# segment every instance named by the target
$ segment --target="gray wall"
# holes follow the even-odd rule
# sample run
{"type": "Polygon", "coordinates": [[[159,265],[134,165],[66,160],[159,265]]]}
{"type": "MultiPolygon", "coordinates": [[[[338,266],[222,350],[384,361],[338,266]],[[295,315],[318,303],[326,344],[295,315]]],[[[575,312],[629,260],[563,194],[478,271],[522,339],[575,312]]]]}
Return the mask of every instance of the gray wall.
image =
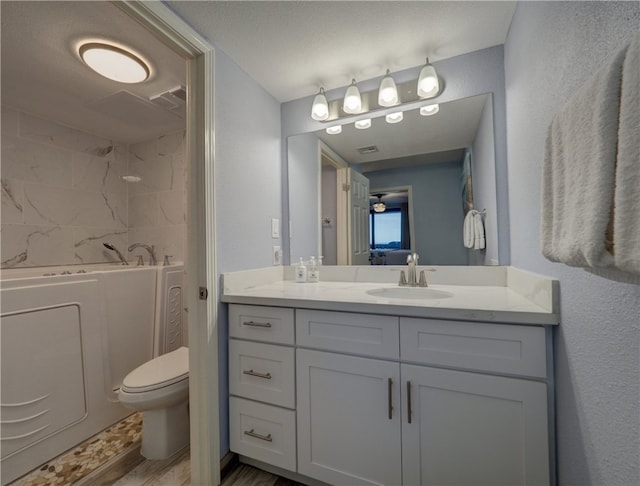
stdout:
{"type": "Polygon", "coordinates": [[[557,436],[560,485],[639,485],[639,360],[640,286],[616,283],[593,275],[583,270],[549,262],[540,254],[539,243],[541,167],[543,159],[546,131],[552,117],[593,72],[609,61],[614,53],[629,41],[640,25],[640,4],[636,2],[523,2],[518,4],[505,47],[505,62],[508,132],[509,188],[510,196],[511,258],[514,266],[557,278],[560,282],[561,304],[561,324],[557,330],[556,353],[557,436]]]}
{"type": "Polygon", "coordinates": [[[492,98],[490,97],[485,104],[475,140],[472,145],[472,180],[475,210],[487,210],[484,218],[486,246],[484,251],[468,250],[470,264],[484,265],[489,264],[496,264],[499,260],[498,219],[498,211],[496,201],[496,177],[494,161],[495,155],[493,124],[492,98]]]}
{"type": "MultiPolygon", "coordinates": [[[[271,266],[271,245],[281,245],[281,239],[271,239],[271,218],[281,218],[281,201],[280,104],[245,73],[222,51],[216,49],[215,66],[215,183],[216,213],[216,249],[217,269],[219,273],[271,266]]],[[[226,305],[220,304],[218,322],[219,353],[220,451],[223,457],[229,450],[228,409],[228,331],[226,305]]]]}
{"type": "MultiPolygon", "coordinates": [[[[496,170],[496,178],[500,258],[500,264],[509,264],[509,224],[507,178],[505,104],[503,46],[494,47],[439,61],[433,63],[439,75],[445,82],[446,86],[443,93],[434,100],[441,102],[487,93],[493,93],[496,170]]],[[[283,157],[283,181],[287,181],[286,137],[293,135],[322,129],[324,125],[311,119],[310,110],[314,95],[282,104],[282,113],[283,157]]],[[[417,79],[421,66],[392,74],[397,84],[417,79]]],[[[382,76],[358,83],[361,92],[374,90],[378,87],[382,76]]],[[[283,220],[289,219],[288,190],[285,183],[283,190],[283,220]]],[[[329,90],[326,94],[329,101],[343,97],[344,89],[329,90]]],[[[283,245],[289,244],[285,237],[283,245]]]]}
{"type": "Polygon", "coordinates": [[[422,166],[370,172],[364,175],[369,178],[371,190],[400,186],[412,186],[415,245],[415,250],[420,257],[420,265],[467,265],[467,253],[463,245],[462,231],[464,214],[460,186],[460,180],[462,165],[460,161],[451,162],[428,164],[422,166]]]}

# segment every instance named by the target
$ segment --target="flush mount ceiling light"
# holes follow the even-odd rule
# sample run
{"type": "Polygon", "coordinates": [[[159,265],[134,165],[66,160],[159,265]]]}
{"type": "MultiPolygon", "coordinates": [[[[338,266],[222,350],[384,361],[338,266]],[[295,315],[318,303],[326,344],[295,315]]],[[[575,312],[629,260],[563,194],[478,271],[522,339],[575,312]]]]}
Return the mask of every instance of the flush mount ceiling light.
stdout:
{"type": "Polygon", "coordinates": [[[385,118],[387,123],[388,123],[392,124],[401,122],[403,119],[403,112],[397,112],[393,113],[387,114],[385,118]]]}
{"type": "Polygon", "coordinates": [[[382,195],[377,195],[378,199],[378,201],[373,204],[372,207],[374,211],[374,212],[379,213],[384,212],[386,209],[386,204],[381,200],[382,195]]]}
{"type": "Polygon", "coordinates": [[[430,116],[435,114],[438,113],[439,109],[439,104],[431,104],[433,105],[428,105],[420,107],[420,115],[425,116],[430,116]]]}
{"type": "Polygon", "coordinates": [[[326,129],[326,133],[329,134],[333,135],[336,134],[340,134],[342,131],[342,126],[340,125],[335,125],[337,126],[329,127],[326,129]]]}
{"type": "Polygon", "coordinates": [[[327,100],[325,95],[324,89],[321,87],[313,102],[311,115],[314,120],[321,121],[327,120],[329,116],[329,109],[327,100]]]}
{"type": "Polygon", "coordinates": [[[422,69],[419,76],[417,87],[417,94],[422,98],[430,98],[436,96],[439,91],[439,82],[437,74],[434,67],[430,63],[428,57],[426,60],[426,64],[422,69]]]}
{"type": "Polygon", "coordinates": [[[345,113],[351,114],[355,114],[360,112],[362,108],[362,101],[360,93],[358,88],[356,85],[355,79],[352,79],[352,84],[348,88],[345,95],[343,105],[343,109],[345,113]]]}
{"type": "Polygon", "coordinates": [[[134,54],[122,48],[103,43],[90,42],[82,45],[79,49],[80,58],[92,69],[99,74],[114,81],[125,83],[138,83],[144,81],[150,77],[150,70],[148,66],[144,61],[134,54]]]}
{"type": "Polygon", "coordinates": [[[370,119],[364,119],[362,120],[356,121],[354,124],[355,128],[360,129],[365,129],[370,128],[372,123],[370,119]]]}

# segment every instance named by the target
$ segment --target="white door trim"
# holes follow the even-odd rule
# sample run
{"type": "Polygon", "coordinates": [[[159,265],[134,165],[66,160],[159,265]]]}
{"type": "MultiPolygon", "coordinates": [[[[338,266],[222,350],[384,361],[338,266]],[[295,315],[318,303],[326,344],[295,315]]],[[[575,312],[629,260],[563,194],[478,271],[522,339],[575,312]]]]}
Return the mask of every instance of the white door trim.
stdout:
{"type": "Polygon", "coordinates": [[[214,50],[211,45],[165,5],[160,2],[135,1],[112,2],[131,16],[184,58],[187,63],[187,158],[188,162],[187,259],[186,274],[190,360],[191,485],[212,485],[220,483],[220,450],[219,427],[217,296],[215,246],[214,163],[214,50]],[[197,292],[200,287],[208,289],[209,299],[200,300],[197,292]]]}

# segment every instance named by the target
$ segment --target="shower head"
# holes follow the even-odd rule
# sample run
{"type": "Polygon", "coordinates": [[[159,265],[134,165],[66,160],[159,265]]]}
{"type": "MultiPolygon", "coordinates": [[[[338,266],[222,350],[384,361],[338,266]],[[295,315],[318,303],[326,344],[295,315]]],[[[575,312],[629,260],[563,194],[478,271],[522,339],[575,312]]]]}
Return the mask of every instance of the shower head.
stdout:
{"type": "Polygon", "coordinates": [[[103,243],[103,246],[110,250],[115,252],[118,256],[123,265],[128,265],[128,263],[126,259],[119,251],[116,247],[109,243],[103,243]]]}
{"type": "Polygon", "coordinates": [[[108,243],[103,243],[104,246],[108,249],[113,251],[117,251],[116,248],[112,245],[108,243]]]}

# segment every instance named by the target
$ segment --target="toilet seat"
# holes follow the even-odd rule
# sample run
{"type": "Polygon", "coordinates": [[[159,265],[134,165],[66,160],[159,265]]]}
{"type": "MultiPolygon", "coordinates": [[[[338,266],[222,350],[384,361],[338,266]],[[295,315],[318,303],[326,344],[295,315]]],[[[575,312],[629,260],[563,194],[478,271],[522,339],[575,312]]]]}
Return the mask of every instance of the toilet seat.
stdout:
{"type": "Polygon", "coordinates": [[[181,347],[176,350],[153,359],[143,364],[128,374],[124,379],[121,388],[122,392],[134,394],[147,392],[170,386],[184,380],[188,380],[189,372],[189,359],[188,348],[181,347]]]}

